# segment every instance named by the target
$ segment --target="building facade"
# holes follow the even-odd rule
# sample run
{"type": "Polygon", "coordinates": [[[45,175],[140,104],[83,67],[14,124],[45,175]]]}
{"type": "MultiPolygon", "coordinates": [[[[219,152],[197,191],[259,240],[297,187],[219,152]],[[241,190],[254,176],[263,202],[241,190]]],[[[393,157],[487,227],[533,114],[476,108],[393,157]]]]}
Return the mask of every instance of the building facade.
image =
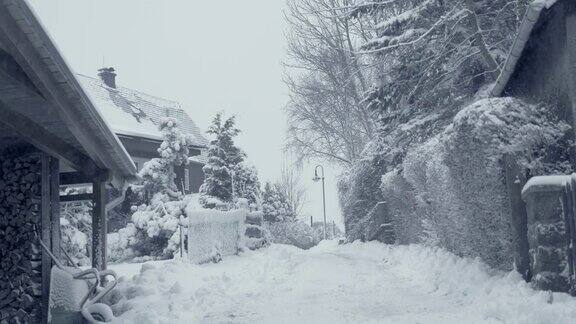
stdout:
{"type": "Polygon", "coordinates": [[[185,194],[197,193],[204,179],[202,168],[205,163],[205,156],[208,142],[196,124],[177,102],[157,97],[124,87],[118,86],[116,80],[116,71],[112,68],[103,68],[98,71],[98,78],[82,75],[78,75],[79,80],[84,88],[114,131],[134,161],[139,171],[143,164],[153,158],[159,157],[158,149],[162,141],[162,137],[159,130],[159,124],[164,117],[171,117],[177,120],[181,131],[190,135],[193,141],[193,145],[191,149],[192,157],[189,164],[175,169],[176,177],[175,182],[179,189],[185,194]]]}

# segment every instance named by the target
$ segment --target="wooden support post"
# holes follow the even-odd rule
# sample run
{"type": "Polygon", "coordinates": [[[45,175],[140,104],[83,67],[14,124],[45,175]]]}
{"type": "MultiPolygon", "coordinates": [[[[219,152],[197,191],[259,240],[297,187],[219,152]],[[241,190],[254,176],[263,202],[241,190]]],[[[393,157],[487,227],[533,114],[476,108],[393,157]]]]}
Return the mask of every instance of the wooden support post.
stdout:
{"type": "Polygon", "coordinates": [[[106,193],[105,182],[100,179],[95,179],[93,185],[93,204],[92,227],[92,236],[93,234],[92,243],[93,248],[92,259],[92,266],[100,270],[106,269],[106,261],[107,257],[106,246],[107,218],[106,220],[106,193]]]}
{"type": "MultiPolygon", "coordinates": [[[[564,6],[563,10],[566,17],[565,23],[568,60],[569,79],[567,83],[568,92],[571,103],[570,116],[568,121],[572,127],[570,131],[573,137],[576,137],[576,4],[572,1],[568,1],[561,4],[564,6]]],[[[572,165],[576,165],[576,150],[573,146],[569,152],[572,165]]]]}
{"type": "Polygon", "coordinates": [[[529,251],[528,234],[527,213],[526,206],[521,195],[522,189],[526,181],[525,175],[520,172],[520,169],[513,156],[506,154],[504,157],[504,167],[508,197],[510,204],[510,210],[514,250],[514,260],[517,270],[527,282],[531,280],[531,271],[529,251]]]}
{"type": "MultiPolygon", "coordinates": [[[[42,152],[41,157],[41,239],[50,250],[51,248],[51,222],[50,191],[50,158],[48,154],[42,152]]],[[[42,322],[47,324],[48,320],[49,295],[50,289],[50,278],[52,263],[50,256],[44,251],[42,251],[42,322]]]]}
{"type": "Polygon", "coordinates": [[[60,227],[60,214],[59,191],[59,180],[60,174],[59,160],[55,158],[50,158],[50,193],[51,215],[51,221],[52,237],[51,241],[52,253],[57,257],[55,258],[60,258],[60,242],[61,238],[60,227]]]}

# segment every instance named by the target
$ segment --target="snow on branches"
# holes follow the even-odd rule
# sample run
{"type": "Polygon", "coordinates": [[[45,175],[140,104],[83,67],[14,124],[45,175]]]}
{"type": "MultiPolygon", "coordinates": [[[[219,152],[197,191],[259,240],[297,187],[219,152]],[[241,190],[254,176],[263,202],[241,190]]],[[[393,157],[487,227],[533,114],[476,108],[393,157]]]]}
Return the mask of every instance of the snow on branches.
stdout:
{"type": "Polygon", "coordinates": [[[184,217],[184,209],[192,197],[183,195],[178,189],[174,182],[175,176],[174,167],[188,164],[192,138],[180,130],[176,119],[167,117],[161,121],[159,127],[163,140],[158,150],[159,157],[152,159],[144,164],[138,175],[140,182],[131,188],[138,198],[138,204],[132,207],[132,223],[111,237],[111,252],[118,259],[130,256],[149,256],[163,258],[171,257],[177,249],[179,241],[179,235],[178,226],[184,217]]]}
{"type": "Polygon", "coordinates": [[[264,220],[271,222],[281,222],[293,220],[296,218],[296,213],[293,209],[284,191],[280,188],[280,184],[267,182],[264,187],[263,196],[262,210],[264,214],[264,220]]]}
{"type": "Polygon", "coordinates": [[[235,123],[235,117],[231,117],[223,121],[222,114],[217,114],[207,132],[215,137],[211,142],[208,151],[208,161],[203,168],[205,179],[200,189],[200,202],[203,207],[210,208],[226,209],[233,205],[239,199],[246,199],[250,205],[257,209],[260,202],[260,185],[256,169],[245,162],[246,154],[234,143],[234,139],[240,132],[235,123]]]}
{"type": "Polygon", "coordinates": [[[179,128],[176,119],[168,117],[161,120],[159,128],[163,137],[163,141],[158,150],[161,158],[174,165],[185,165],[189,163],[190,148],[193,144],[193,139],[191,135],[181,132],[179,128]]]}

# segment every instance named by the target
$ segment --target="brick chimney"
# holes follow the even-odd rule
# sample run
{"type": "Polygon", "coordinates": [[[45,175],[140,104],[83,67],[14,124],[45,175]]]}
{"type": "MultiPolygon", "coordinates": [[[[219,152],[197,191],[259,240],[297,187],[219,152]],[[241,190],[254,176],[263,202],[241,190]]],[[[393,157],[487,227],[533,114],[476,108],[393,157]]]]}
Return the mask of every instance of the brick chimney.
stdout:
{"type": "Polygon", "coordinates": [[[105,67],[98,70],[98,75],[100,78],[108,87],[112,88],[116,88],[116,85],[115,80],[116,76],[115,69],[112,67],[105,68],[105,67]]]}

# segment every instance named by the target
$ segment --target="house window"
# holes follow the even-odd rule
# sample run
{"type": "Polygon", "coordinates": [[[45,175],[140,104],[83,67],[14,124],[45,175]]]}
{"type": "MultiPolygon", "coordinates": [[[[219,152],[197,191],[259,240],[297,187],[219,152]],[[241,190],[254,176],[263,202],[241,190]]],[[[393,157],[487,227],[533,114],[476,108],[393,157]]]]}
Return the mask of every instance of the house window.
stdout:
{"type": "Polygon", "coordinates": [[[189,191],[190,189],[190,180],[189,169],[184,169],[184,187],[185,191],[189,191]]]}

